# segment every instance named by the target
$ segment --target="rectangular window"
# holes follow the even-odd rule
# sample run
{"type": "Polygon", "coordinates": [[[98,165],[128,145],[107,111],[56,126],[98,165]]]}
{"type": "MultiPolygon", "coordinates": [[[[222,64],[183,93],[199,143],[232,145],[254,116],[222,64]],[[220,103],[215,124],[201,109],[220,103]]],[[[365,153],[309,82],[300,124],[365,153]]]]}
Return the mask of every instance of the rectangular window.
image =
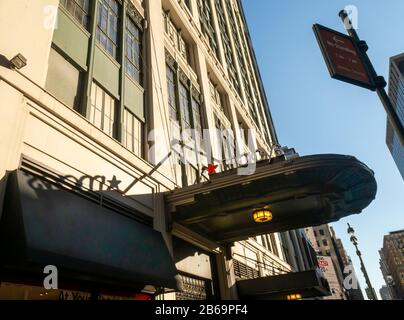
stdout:
{"type": "Polygon", "coordinates": [[[98,0],[99,2],[98,6],[97,25],[96,37],[97,41],[113,58],[117,58],[118,32],[118,21],[119,5],[116,0],[98,0]]]}
{"type": "Polygon", "coordinates": [[[62,102],[71,107],[77,110],[81,102],[81,72],[60,54],[55,49],[51,48],[49,57],[47,78],[45,88],[52,94],[62,102]]]}
{"type": "Polygon", "coordinates": [[[224,126],[218,117],[215,116],[215,126],[218,131],[218,135],[217,138],[222,147],[222,162],[221,169],[222,171],[232,169],[235,164],[235,156],[234,139],[231,134],[231,130],[224,127],[224,126]]]}
{"type": "Polygon", "coordinates": [[[181,82],[179,85],[179,97],[182,125],[182,130],[186,130],[191,129],[191,121],[189,105],[189,93],[188,88],[186,88],[181,82]]]}
{"type": "Polygon", "coordinates": [[[276,242],[275,235],[273,234],[270,235],[271,244],[273,251],[273,253],[277,256],[279,256],[279,254],[276,242]]]}
{"type": "Polygon", "coordinates": [[[264,234],[263,239],[265,239],[266,245],[266,247],[269,251],[273,252],[271,245],[270,239],[269,235],[265,235],[264,234]]]}
{"type": "Polygon", "coordinates": [[[175,74],[173,70],[168,66],[166,67],[167,81],[168,96],[169,112],[170,120],[175,121],[179,120],[178,119],[176,103],[176,99],[175,88],[176,90],[175,81],[175,74]]]}
{"type": "Polygon", "coordinates": [[[90,9],[90,0],[60,0],[60,5],[66,9],[82,26],[88,30],[89,28],[89,23],[90,17],[89,13],[90,9]]]}
{"type": "Polygon", "coordinates": [[[207,39],[211,48],[217,57],[219,56],[216,34],[213,24],[213,19],[212,10],[211,6],[210,1],[203,0],[199,0],[198,3],[198,7],[200,19],[201,30],[204,35],[207,39]]]}
{"type": "Polygon", "coordinates": [[[203,149],[203,131],[202,122],[201,107],[199,103],[193,98],[192,101],[192,105],[193,119],[195,134],[195,140],[197,143],[199,149],[203,149]]]}
{"type": "Polygon", "coordinates": [[[140,84],[142,84],[142,33],[139,27],[127,16],[126,25],[126,73],[140,84]]]}
{"type": "Polygon", "coordinates": [[[325,233],[323,229],[320,229],[319,232],[322,237],[323,235],[324,237],[325,233]]]}
{"type": "Polygon", "coordinates": [[[143,146],[143,123],[135,117],[136,116],[126,109],[124,111],[123,134],[123,143],[126,148],[140,157],[144,157],[143,146]]]}
{"type": "Polygon", "coordinates": [[[114,134],[114,128],[115,106],[115,100],[100,87],[95,83],[93,82],[92,86],[91,95],[91,102],[89,119],[91,123],[102,130],[108,135],[113,136],[114,134]]]}
{"type": "Polygon", "coordinates": [[[229,27],[225,17],[225,12],[221,0],[215,0],[216,5],[217,17],[220,30],[219,29],[222,39],[223,46],[225,59],[227,63],[229,77],[235,89],[240,96],[240,86],[239,81],[237,76],[236,63],[235,56],[231,44],[229,27]]]}
{"type": "Polygon", "coordinates": [[[322,241],[324,246],[328,246],[328,243],[326,239],[325,239],[322,241]]]}

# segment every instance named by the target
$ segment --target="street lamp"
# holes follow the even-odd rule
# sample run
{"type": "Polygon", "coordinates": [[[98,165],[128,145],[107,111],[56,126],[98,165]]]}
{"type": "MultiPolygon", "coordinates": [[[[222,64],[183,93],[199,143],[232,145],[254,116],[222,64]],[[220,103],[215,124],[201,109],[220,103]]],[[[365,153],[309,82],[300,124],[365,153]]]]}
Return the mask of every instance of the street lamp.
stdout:
{"type": "Polygon", "coordinates": [[[350,240],[353,244],[355,247],[357,256],[359,257],[361,265],[361,270],[364,275],[368,288],[367,288],[366,292],[370,300],[378,300],[376,293],[372,286],[367,272],[362,258],[362,254],[358,247],[358,240],[355,234],[355,231],[348,222],[348,229],[347,231],[350,236],[350,240]]]}

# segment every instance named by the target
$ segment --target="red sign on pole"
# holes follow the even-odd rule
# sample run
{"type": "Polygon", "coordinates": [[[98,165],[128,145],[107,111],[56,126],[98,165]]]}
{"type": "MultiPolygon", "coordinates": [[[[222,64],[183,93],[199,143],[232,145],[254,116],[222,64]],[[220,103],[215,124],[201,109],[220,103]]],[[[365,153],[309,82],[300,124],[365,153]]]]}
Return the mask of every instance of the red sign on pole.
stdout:
{"type": "Polygon", "coordinates": [[[332,78],[346,82],[369,89],[373,90],[375,89],[375,85],[367,70],[366,65],[363,61],[360,51],[354,40],[349,36],[323,26],[316,24],[313,28],[317,39],[326,62],[332,78]]]}

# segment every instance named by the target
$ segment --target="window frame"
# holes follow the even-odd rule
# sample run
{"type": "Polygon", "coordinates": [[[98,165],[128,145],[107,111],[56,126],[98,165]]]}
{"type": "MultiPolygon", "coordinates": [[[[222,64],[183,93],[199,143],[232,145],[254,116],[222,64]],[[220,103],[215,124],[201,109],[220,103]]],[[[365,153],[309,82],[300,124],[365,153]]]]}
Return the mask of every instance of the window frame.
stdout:
{"type": "Polygon", "coordinates": [[[139,85],[143,86],[143,35],[143,31],[133,20],[130,16],[127,15],[125,25],[125,73],[132,79],[136,81],[139,85]],[[129,65],[132,66],[136,73],[137,71],[137,77],[132,74],[129,70],[129,65]],[[137,37],[131,30],[129,27],[130,25],[137,33],[137,37]],[[128,56],[128,51],[130,48],[132,59],[128,56]],[[136,66],[136,45],[137,47],[137,60],[138,64],[136,66]],[[132,45],[129,47],[129,39],[132,45]]]}
{"type": "Polygon", "coordinates": [[[89,0],[83,0],[84,7],[78,1],[80,0],[60,0],[60,6],[71,15],[74,19],[76,21],[83,27],[88,31],[90,26],[91,12],[91,1],[89,0]],[[78,18],[76,14],[77,10],[82,13],[81,19],[78,18]],[[70,6],[67,4],[70,3],[70,6]],[[85,22],[84,24],[84,20],[85,18],[85,22]]]}
{"type": "Polygon", "coordinates": [[[120,11],[121,9],[119,1],[115,0],[94,0],[98,2],[97,19],[96,38],[97,42],[110,56],[116,60],[118,60],[119,39],[120,27],[119,29],[120,11]],[[116,39],[111,38],[111,33],[110,35],[111,27],[111,16],[116,18],[115,22],[116,26],[115,31],[114,29],[116,39]],[[106,9],[106,21],[102,21],[103,15],[102,9],[106,9]],[[111,3],[116,3],[116,11],[111,7],[111,3]],[[102,36],[105,37],[105,45],[102,41],[102,36]],[[109,49],[109,43],[111,45],[112,53],[109,49]],[[106,24],[104,30],[102,24],[106,24]]]}
{"type": "Polygon", "coordinates": [[[101,86],[97,82],[93,81],[91,85],[90,109],[89,112],[89,120],[94,126],[98,128],[110,137],[115,138],[115,134],[117,122],[116,120],[117,112],[117,103],[118,103],[117,99],[110,94],[101,86]],[[112,117],[106,117],[110,120],[108,132],[105,127],[105,118],[106,98],[109,98],[113,104],[111,110],[113,110],[112,117]],[[96,118],[95,113],[98,109],[100,111],[101,123],[99,126],[96,122],[96,118]],[[101,109],[98,108],[98,103],[97,99],[99,90],[101,90],[102,103],[101,104],[101,109]],[[96,91],[93,93],[94,88],[96,91]]]}
{"type": "Polygon", "coordinates": [[[128,108],[124,108],[123,113],[123,121],[122,125],[123,125],[122,131],[123,135],[123,140],[122,142],[126,149],[130,151],[139,157],[144,158],[145,152],[144,144],[145,136],[144,129],[145,123],[141,120],[132,112],[128,108]],[[130,142],[131,146],[128,145],[128,136],[132,138],[130,142]],[[131,121],[130,128],[128,125],[128,120],[129,116],[131,121]],[[130,133],[128,129],[131,128],[130,133]]]}

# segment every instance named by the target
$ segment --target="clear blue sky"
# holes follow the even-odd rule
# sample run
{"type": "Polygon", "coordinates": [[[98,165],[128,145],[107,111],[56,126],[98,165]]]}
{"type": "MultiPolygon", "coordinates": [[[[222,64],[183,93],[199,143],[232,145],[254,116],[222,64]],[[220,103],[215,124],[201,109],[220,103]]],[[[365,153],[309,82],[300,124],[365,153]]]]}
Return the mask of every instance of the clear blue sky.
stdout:
{"type": "Polygon", "coordinates": [[[386,114],[376,94],[370,91],[331,79],[312,31],[312,24],[319,23],[345,33],[341,20],[336,14],[347,5],[355,5],[359,10],[359,36],[368,42],[370,48],[369,55],[378,73],[388,79],[389,61],[390,57],[404,52],[404,1],[400,0],[379,1],[359,0],[304,0],[243,0],[246,15],[277,131],[281,144],[293,147],[302,155],[329,153],[353,155],[365,163],[375,171],[378,184],[378,198],[360,215],[348,217],[333,225],[352,259],[363,290],[366,286],[360,270],[359,261],[346,232],[347,221],[355,228],[373,286],[377,292],[384,283],[379,267],[379,257],[378,250],[382,247],[383,237],[387,233],[404,228],[404,183],[385,143],[386,125],[386,114]]]}

